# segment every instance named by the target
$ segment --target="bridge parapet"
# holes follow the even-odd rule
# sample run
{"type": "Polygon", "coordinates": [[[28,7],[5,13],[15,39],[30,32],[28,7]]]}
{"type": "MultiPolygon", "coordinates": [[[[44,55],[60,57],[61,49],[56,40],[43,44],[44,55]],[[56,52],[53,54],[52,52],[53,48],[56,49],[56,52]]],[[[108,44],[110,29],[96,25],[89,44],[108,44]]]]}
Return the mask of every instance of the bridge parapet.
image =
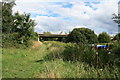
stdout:
{"type": "Polygon", "coordinates": [[[64,38],[68,36],[68,34],[39,34],[39,37],[44,38],[64,38]]]}

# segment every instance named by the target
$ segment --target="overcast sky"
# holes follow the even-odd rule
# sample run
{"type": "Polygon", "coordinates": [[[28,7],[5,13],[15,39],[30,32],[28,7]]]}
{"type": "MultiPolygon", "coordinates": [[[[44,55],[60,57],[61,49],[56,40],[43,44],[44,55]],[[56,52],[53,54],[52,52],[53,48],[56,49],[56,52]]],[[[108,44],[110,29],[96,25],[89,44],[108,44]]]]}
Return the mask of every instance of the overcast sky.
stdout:
{"type": "Polygon", "coordinates": [[[16,6],[14,6],[13,10],[14,12],[18,11],[21,13],[29,13],[31,14],[31,18],[35,20],[37,24],[35,27],[35,31],[39,33],[46,32],[48,31],[53,33],[68,32],[72,30],[73,28],[77,28],[84,27],[89,28],[93,30],[98,34],[104,31],[110,33],[108,34],[113,34],[117,33],[117,24],[112,21],[112,15],[113,13],[117,13],[118,9],[118,0],[16,0],[16,6]]]}

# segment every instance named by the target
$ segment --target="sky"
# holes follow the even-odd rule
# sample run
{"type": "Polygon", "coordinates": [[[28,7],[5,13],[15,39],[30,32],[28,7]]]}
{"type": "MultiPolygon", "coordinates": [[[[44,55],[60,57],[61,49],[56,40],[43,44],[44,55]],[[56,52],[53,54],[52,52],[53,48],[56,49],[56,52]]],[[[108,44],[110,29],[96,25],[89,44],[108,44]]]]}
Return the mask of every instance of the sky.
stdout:
{"type": "Polygon", "coordinates": [[[75,28],[89,28],[95,31],[96,34],[98,34],[102,32],[106,32],[112,35],[116,34],[118,30],[117,24],[112,20],[112,14],[115,13],[117,14],[118,10],[118,0],[16,0],[16,6],[14,6],[13,11],[14,13],[18,11],[21,14],[25,12],[25,13],[29,13],[31,14],[31,18],[34,19],[37,24],[35,27],[35,32],[41,33],[46,32],[50,32],[58,34],[61,32],[65,32],[68,33],[74,29],[75,28]]]}

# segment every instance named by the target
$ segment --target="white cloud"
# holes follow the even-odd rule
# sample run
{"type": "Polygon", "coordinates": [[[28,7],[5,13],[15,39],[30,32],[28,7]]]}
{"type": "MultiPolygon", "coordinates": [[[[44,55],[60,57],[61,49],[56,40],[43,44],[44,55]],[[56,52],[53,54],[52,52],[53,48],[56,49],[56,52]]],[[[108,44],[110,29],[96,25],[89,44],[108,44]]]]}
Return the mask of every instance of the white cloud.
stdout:
{"type": "MultiPolygon", "coordinates": [[[[118,0],[105,0],[100,2],[100,4],[90,4],[95,8],[97,8],[97,10],[94,10],[88,6],[85,6],[85,5],[84,1],[88,1],[86,0],[82,0],[80,1],[76,0],[72,0],[69,2],[73,4],[73,7],[71,8],[64,8],[60,6],[62,5],[52,4],[47,2],[52,2],[49,0],[36,0],[38,1],[32,0],[18,0],[16,1],[17,7],[16,5],[13,9],[14,12],[19,11],[20,13],[27,12],[25,13],[40,14],[45,14],[47,15],[52,14],[48,12],[51,11],[53,12],[51,13],[56,13],[61,15],[62,17],[43,16],[37,16],[33,18],[37,21],[37,26],[35,28],[36,31],[39,32],[48,31],[56,33],[63,31],[68,32],[74,28],[77,27],[81,26],[85,26],[89,28],[94,29],[96,32],[97,33],[104,31],[106,31],[110,33],[116,33],[117,29],[117,28],[116,24],[112,21],[112,15],[113,13],[117,13],[118,8],[117,5],[118,0]],[[71,20],[66,20],[63,18],[68,18],[71,20]],[[84,14],[85,13],[87,14],[84,14]],[[98,30],[99,29],[101,30],[98,30]]],[[[68,0],[58,0],[58,2],[68,2],[68,0]]],[[[53,0],[53,2],[56,2],[56,0],[53,0]]],[[[99,1],[101,0],[96,0],[99,1]]],[[[90,3],[90,0],[89,1],[90,3]]]]}

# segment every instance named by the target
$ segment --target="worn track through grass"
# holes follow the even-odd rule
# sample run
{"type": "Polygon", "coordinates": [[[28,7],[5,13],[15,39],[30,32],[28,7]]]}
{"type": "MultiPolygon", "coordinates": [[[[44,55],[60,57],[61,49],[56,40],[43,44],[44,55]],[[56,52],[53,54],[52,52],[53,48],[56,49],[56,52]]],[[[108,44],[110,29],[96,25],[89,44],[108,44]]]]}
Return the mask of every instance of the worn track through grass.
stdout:
{"type": "MultiPolygon", "coordinates": [[[[98,77],[97,72],[98,71],[93,67],[88,67],[90,66],[86,64],[81,62],[72,62],[72,63],[68,61],[64,61],[61,59],[49,60],[45,60],[44,57],[48,54],[52,53],[61,52],[63,47],[64,43],[56,42],[44,42],[41,47],[25,49],[6,48],[3,48],[3,55],[2,60],[3,64],[2,77],[5,78],[39,78],[96,78],[98,77]]],[[[100,78],[116,78],[117,75],[119,78],[120,73],[118,68],[116,67],[114,67],[114,69],[110,71],[108,70],[111,69],[107,67],[104,70],[102,69],[97,70],[101,73],[100,74],[100,78]]]]}

